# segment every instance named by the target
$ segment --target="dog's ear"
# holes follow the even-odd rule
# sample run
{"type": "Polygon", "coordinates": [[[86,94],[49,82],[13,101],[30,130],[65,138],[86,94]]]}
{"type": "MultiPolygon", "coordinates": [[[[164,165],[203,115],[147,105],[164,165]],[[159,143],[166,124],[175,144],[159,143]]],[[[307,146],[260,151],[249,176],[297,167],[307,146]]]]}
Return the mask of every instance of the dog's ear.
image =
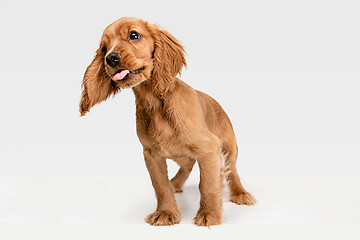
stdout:
{"type": "Polygon", "coordinates": [[[185,52],[184,48],[178,40],[168,32],[164,30],[153,24],[149,24],[149,28],[152,35],[154,39],[154,50],[153,54],[154,62],[154,67],[151,78],[152,84],[154,89],[157,94],[162,95],[173,88],[176,76],[181,73],[182,67],[185,66],[186,68],[185,52]]]}
{"type": "Polygon", "coordinates": [[[82,87],[83,88],[82,93],[81,100],[79,106],[79,110],[82,117],[89,111],[91,107],[105,100],[110,96],[116,93],[118,90],[109,76],[106,74],[105,69],[104,56],[102,52],[100,47],[96,52],[96,54],[91,64],[87,68],[83,78],[82,87]]]}

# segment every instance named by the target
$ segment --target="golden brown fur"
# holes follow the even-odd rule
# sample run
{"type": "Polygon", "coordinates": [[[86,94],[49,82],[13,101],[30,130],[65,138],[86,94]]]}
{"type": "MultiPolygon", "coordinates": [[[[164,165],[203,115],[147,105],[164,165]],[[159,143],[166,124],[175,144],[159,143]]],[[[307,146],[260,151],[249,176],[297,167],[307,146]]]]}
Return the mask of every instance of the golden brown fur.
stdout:
{"type": "Polygon", "coordinates": [[[200,169],[200,180],[199,189],[201,194],[200,207],[193,223],[202,226],[219,225],[222,220],[222,206],[221,155],[225,156],[225,162],[228,171],[227,178],[230,190],[230,200],[236,204],[251,205],[255,203],[255,199],[242,187],[236,168],[237,146],[232,126],[226,114],[216,101],[204,93],[195,90],[176,77],[186,63],[184,56],[184,49],[178,40],[169,33],[157,26],[136,18],[122,18],[109,25],[104,31],[100,46],[93,61],[87,69],[83,81],[83,90],[80,105],[80,112],[82,116],[86,114],[92,106],[103,101],[123,88],[132,88],[136,99],[136,112],[137,134],[143,146],[143,152],[146,164],[155,190],[158,203],[156,211],[148,216],[145,220],[152,225],[172,225],[180,222],[180,215],[173,192],[180,192],[196,160],[200,169]],[[180,167],[178,173],[169,182],[166,162],[167,158],[174,160],[180,167]],[[106,58],[111,52],[121,53],[120,65],[111,68],[107,63],[106,58]],[[132,72],[125,78],[119,81],[111,80],[120,69],[127,69],[132,72]],[[142,36],[139,40],[130,40],[129,35],[134,30],[142,36]]]}

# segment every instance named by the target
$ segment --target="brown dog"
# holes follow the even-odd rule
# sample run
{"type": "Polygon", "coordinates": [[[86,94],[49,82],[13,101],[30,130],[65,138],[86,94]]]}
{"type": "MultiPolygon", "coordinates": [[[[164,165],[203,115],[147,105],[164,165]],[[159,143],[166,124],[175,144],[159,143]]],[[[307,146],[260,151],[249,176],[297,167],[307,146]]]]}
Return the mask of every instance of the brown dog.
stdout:
{"type": "Polygon", "coordinates": [[[183,47],[178,40],[166,31],[157,26],[136,18],[121,18],[107,27],[104,31],[99,48],[94,59],[85,72],[82,86],[83,90],[80,105],[81,116],[85,115],[91,107],[103,101],[123,88],[132,88],[136,98],[136,112],[137,134],[142,144],[145,161],[148,170],[155,190],[158,203],[156,211],[148,216],[145,220],[152,225],[172,225],[180,222],[180,215],[173,192],[180,192],[196,160],[200,169],[200,182],[199,187],[201,195],[200,207],[194,220],[195,224],[200,226],[221,225],[222,215],[222,157],[224,157],[230,191],[230,201],[240,205],[251,205],[255,203],[255,199],[242,186],[236,168],[236,163],[238,151],[235,137],[231,123],[221,106],[209,96],[192,88],[176,77],[186,64],[183,47]],[[178,173],[169,182],[166,162],[167,158],[174,160],[180,167],[178,173]]]}

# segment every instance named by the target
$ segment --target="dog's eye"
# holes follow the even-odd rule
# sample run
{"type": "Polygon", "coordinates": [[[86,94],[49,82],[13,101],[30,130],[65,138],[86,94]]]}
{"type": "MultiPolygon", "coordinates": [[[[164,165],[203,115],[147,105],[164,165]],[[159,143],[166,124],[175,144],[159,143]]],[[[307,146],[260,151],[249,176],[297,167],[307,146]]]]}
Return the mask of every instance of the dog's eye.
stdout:
{"type": "Polygon", "coordinates": [[[142,37],[141,36],[139,33],[132,31],[134,32],[130,32],[129,36],[129,40],[138,40],[142,37]]]}
{"type": "Polygon", "coordinates": [[[106,46],[103,46],[101,50],[104,55],[107,53],[107,49],[106,46]]]}

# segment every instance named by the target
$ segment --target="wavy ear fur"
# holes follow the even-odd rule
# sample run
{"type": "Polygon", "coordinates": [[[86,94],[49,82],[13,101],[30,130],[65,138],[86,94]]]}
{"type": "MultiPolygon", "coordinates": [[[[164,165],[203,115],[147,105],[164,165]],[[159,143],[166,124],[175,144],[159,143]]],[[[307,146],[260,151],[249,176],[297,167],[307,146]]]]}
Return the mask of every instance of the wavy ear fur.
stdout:
{"type": "Polygon", "coordinates": [[[183,66],[186,67],[185,52],[184,48],[178,40],[168,32],[160,28],[156,25],[151,24],[149,27],[151,33],[155,41],[154,46],[154,51],[153,55],[154,59],[154,67],[151,79],[153,87],[155,93],[161,96],[165,93],[172,90],[174,86],[177,74],[180,74],[183,66]]]}
{"type": "Polygon", "coordinates": [[[83,89],[79,109],[81,116],[83,116],[89,111],[91,107],[105,100],[109,97],[117,92],[118,90],[113,83],[110,78],[105,71],[104,59],[100,49],[98,49],[94,58],[91,64],[87,68],[83,78],[82,87],[83,89]]]}

